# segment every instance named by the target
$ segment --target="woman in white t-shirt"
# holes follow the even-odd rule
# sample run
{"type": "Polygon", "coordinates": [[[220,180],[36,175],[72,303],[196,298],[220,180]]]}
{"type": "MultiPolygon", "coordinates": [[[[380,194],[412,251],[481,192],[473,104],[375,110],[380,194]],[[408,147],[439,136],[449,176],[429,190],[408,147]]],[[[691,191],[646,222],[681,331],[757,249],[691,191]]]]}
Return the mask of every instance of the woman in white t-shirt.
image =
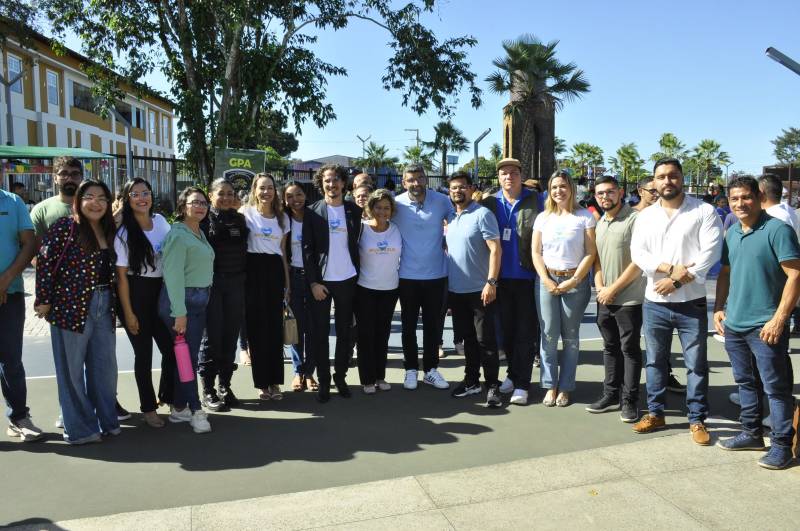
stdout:
{"type": "Polygon", "coordinates": [[[158,402],[171,404],[174,389],[173,380],[173,343],[169,329],[158,316],[158,302],[163,283],[161,263],[161,245],[170,229],[169,223],[160,214],[153,214],[152,186],[144,179],[135,178],[124,185],[122,192],[121,224],[114,239],[118,283],[117,287],[124,328],[134,350],[134,369],[141,407],[145,422],[151,427],[159,428],[164,426],[164,422],[156,413],[158,402]],[[152,353],[154,340],[160,351],[162,359],[158,400],[154,391],[152,380],[152,353]]]}
{"type": "Polygon", "coordinates": [[[301,185],[291,180],[284,188],[283,195],[286,210],[289,214],[289,220],[290,230],[289,234],[290,244],[286,248],[289,266],[290,288],[289,305],[296,319],[299,343],[290,345],[294,375],[292,386],[293,391],[300,392],[309,389],[316,392],[318,388],[318,384],[313,376],[315,368],[315,361],[310,351],[310,344],[308,335],[309,327],[309,319],[308,308],[310,300],[310,293],[305,274],[302,251],[302,232],[306,209],[306,195],[301,185]]]}
{"type": "Polygon", "coordinates": [[[575,185],[567,172],[557,171],[549,180],[545,211],[537,216],[533,229],[532,245],[533,261],[539,277],[537,307],[541,328],[541,386],[547,391],[542,403],[548,407],[556,405],[562,407],[569,405],[569,393],[574,391],[579,350],[579,331],[583,315],[592,294],[588,278],[596,254],[595,233],[596,220],[589,211],[580,207],[576,200],[575,185]],[[562,353],[557,352],[559,336],[563,342],[562,353]]]}
{"type": "Polygon", "coordinates": [[[398,227],[390,221],[395,212],[395,202],[390,192],[383,188],[370,193],[365,209],[368,219],[363,221],[363,230],[359,241],[360,271],[357,283],[355,311],[358,324],[358,365],[360,380],[366,394],[374,394],[376,390],[389,391],[390,387],[385,378],[388,349],[388,343],[395,306],[398,300],[399,266],[402,247],[402,239],[398,227]]]}
{"type": "Polygon", "coordinates": [[[280,386],[283,382],[283,303],[288,300],[289,273],[286,258],[286,242],[290,227],[272,175],[260,172],[254,177],[248,202],[241,210],[249,230],[248,240],[245,307],[245,315],[253,380],[262,400],[281,400],[283,396],[280,386]]]}

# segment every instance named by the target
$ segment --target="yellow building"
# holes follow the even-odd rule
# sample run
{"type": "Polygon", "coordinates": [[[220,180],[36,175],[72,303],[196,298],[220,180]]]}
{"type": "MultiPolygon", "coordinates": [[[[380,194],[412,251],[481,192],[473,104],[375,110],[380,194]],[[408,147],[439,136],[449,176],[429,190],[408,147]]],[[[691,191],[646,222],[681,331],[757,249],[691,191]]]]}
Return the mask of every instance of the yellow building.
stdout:
{"type": "MultiPolygon", "coordinates": [[[[7,80],[23,72],[23,77],[12,85],[10,102],[13,127],[14,145],[61,147],[79,147],[110,154],[126,155],[127,134],[122,124],[112,116],[104,119],[94,111],[94,99],[91,93],[91,83],[80,67],[91,62],[77,52],[67,49],[64,55],[58,56],[51,50],[50,39],[34,33],[32,49],[22,48],[10,37],[1,51],[0,66],[7,80]]],[[[174,158],[174,106],[169,100],[150,90],[123,85],[124,99],[116,104],[117,111],[132,123],[132,151],[135,156],[174,158]]],[[[0,90],[0,138],[5,145],[9,139],[6,112],[7,107],[5,90],[0,90]]]]}

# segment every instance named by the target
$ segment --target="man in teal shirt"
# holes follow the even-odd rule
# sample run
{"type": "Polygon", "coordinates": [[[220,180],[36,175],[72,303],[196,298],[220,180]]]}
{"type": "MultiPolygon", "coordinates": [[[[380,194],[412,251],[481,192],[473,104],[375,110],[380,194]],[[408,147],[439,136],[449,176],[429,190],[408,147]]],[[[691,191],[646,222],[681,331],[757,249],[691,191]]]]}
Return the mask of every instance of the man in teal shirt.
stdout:
{"type": "Polygon", "coordinates": [[[33,226],[25,204],[19,196],[0,190],[0,380],[2,384],[2,393],[8,405],[9,426],[6,433],[12,437],[18,437],[27,443],[41,438],[43,432],[31,422],[26,404],[27,393],[24,367],[22,361],[22,344],[25,315],[24,293],[21,273],[30,261],[34,253],[35,244],[33,226]]]}
{"type": "Polygon", "coordinates": [[[800,294],[800,247],[795,233],[791,227],[767,214],[761,207],[762,194],[755,179],[742,176],[728,185],[729,203],[739,222],[731,226],[725,237],[722,256],[722,268],[717,282],[714,324],[716,331],[725,337],[725,347],[729,355],[735,380],[739,387],[742,433],[733,438],[719,441],[717,445],[726,450],[764,450],[761,413],[763,393],[768,397],[772,431],[770,451],[759,460],[759,466],[770,469],[782,469],[792,464],[792,455],[794,398],[792,394],[793,378],[791,363],[788,355],[789,317],[800,294]],[[759,375],[764,387],[759,385],[759,375]]]}

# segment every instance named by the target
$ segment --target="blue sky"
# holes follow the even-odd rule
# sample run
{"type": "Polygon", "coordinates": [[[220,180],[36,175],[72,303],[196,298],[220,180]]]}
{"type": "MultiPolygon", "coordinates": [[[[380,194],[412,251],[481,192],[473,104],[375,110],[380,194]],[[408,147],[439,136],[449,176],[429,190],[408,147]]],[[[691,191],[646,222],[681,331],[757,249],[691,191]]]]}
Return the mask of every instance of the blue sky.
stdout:
{"type": "MultiPolygon", "coordinates": [[[[800,77],[765,56],[765,49],[772,45],[800,62],[800,35],[797,31],[800,4],[797,0],[771,1],[678,1],[668,2],[571,0],[567,2],[522,1],[448,0],[439,3],[435,12],[424,18],[443,37],[471,33],[479,42],[468,55],[483,89],[487,89],[483,79],[493,71],[491,61],[502,54],[501,42],[530,32],[543,40],[559,39],[558,56],[563,61],[573,61],[584,70],[593,89],[580,100],[567,105],[556,117],[556,133],[570,145],[579,141],[601,145],[607,159],[623,142],[635,142],[645,159],[656,150],[660,133],[673,132],[690,148],[703,138],[715,138],[732,157],[731,171],[759,172],[762,165],[774,162],[771,141],[786,127],[800,127],[800,77]]],[[[339,117],[322,130],[306,123],[295,158],[307,159],[336,154],[358,156],[362,150],[356,134],[388,147],[391,155],[400,157],[404,147],[414,144],[414,134],[403,129],[419,128],[422,139],[432,139],[433,125],[440,119],[433,111],[421,117],[401,105],[401,94],[383,91],[380,81],[389,53],[385,31],[367,22],[355,21],[342,31],[321,34],[316,49],[321,59],[348,68],[348,76],[329,80],[328,99],[339,117]]],[[[485,90],[481,109],[472,109],[466,96],[458,106],[453,121],[471,141],[488,127],[493,130],[481,144],[483,155],[491,143],[501,141],[502,108],[506,100],[485,90]]],[[[156,87],[164,87],[164,81],[154,74],[147,80],[156,87]]],[[[471,159],[470,153],[461,153],[461,163],[471,159]]]]}

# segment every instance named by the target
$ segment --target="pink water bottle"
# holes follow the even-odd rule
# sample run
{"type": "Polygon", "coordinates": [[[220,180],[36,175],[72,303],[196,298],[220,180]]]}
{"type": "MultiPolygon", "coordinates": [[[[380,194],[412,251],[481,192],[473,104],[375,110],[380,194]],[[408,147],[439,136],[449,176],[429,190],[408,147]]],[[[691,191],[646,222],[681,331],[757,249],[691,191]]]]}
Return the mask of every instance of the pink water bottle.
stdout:
{"type": "Polygon", "coordinates": [[[195,376],[192,364],[188,345],[185,340],[184,335],[180,334],[176,336],[174,343],[174,351],[180,382],[190,382],[194,380],[195,376]]]}

